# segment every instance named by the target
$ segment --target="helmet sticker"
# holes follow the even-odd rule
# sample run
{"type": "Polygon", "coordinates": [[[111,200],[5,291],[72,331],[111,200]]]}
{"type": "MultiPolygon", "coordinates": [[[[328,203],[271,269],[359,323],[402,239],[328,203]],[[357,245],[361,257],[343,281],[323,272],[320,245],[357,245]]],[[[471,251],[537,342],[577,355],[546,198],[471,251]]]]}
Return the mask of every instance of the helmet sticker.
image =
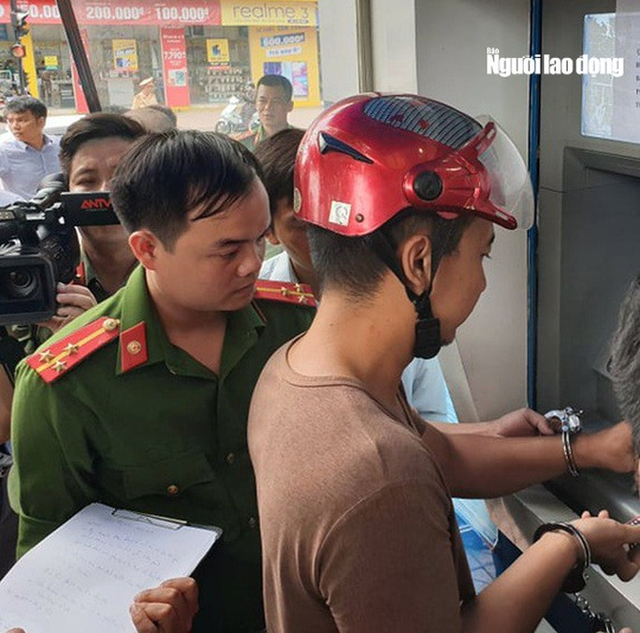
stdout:
{"type": "Polygon", "coordinates": [[[351,212],[351,204],[334,200],[331,202],[331,208],[329,216],[329,222],[335,224],[342,226],[348,226],[351,212]]]}
{"type": "Polygon", "coordinates": [[[293,210],[296,215],[300,212],[302,205],[302,196],[299,188],[294,187],[293,196],[293,210]]]}
{"type": "Polygon", "coordinates": [[[438,102],[414,99],[407,97],[394,96],[373,98],[364,105],[364,113],[369,117],[377,121],[395,128],[415,133],[443,144],[454,149],[460,148],[477,134],[483,127],[470,117],[456,110],[438,102]]]}

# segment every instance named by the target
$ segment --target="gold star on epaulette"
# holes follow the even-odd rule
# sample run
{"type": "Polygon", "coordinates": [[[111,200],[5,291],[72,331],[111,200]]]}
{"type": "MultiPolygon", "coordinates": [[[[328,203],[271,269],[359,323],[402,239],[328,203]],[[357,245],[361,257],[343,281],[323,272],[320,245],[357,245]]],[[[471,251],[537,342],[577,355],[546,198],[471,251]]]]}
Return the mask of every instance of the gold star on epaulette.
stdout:
{"type": "Polygon", "coordinates": [[[52,352],[48,349],[39,353],[41,363],[46,363],[50,362],[53,358],[53,356],[52,352]]]}
{"type": "Polygon", "coordinates": [[[69,355],[77,354],[79,350],[79,345],[78,345],[74,343],[69,343],[64,349],[65,352],[69,355]]]}
{"type": "Polygon", "coordinates": [[[66,369],[66,362],[59,360],[53,365],[53,369],[58,373],[60,373],[66,369]]]}
{"type": "Polygon", "coordinates": [[[283,286],[280,290],[281,294],[286,297],[289,296],[290,292],[287,288],[283,286]]]}

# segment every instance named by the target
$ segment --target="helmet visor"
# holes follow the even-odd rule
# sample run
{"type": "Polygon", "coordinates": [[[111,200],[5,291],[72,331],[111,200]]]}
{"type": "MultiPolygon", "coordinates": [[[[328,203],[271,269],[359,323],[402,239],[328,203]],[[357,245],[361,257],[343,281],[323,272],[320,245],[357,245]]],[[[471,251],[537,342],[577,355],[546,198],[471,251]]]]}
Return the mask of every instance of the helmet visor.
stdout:
{"type": "MultiPolygon", "coordinates": [[[[483,201],[478,201],[482,207],[486,205],[495,215],[497,221],[512,228],[528,229],[532,226],[534,218],[534,197],[529,172],[516,146],[506,133],[497,123],[486,116],[475,117],[483,126],[483,131],[468,144],[476,147],[478,162],[482,164],[489,184],[488,195],[483,201]]],[[[465,148],[461,148],[460,152],[464,154],[465,148]]]]}

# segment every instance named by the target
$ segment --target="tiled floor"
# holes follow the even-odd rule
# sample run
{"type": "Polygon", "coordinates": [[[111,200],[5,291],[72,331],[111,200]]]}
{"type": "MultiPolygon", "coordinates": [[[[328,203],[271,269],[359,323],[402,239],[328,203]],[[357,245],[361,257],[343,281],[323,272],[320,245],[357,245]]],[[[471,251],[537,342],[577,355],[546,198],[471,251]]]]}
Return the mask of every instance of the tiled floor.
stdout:
{"type": "Polygon", "coordinates": [[[475,588],[478,593],[496,577],[496,571],[491,552],[488,545],[473,529],[464,519],[458,515],[458,521],[461,535],[471,571],[475,588]]]}

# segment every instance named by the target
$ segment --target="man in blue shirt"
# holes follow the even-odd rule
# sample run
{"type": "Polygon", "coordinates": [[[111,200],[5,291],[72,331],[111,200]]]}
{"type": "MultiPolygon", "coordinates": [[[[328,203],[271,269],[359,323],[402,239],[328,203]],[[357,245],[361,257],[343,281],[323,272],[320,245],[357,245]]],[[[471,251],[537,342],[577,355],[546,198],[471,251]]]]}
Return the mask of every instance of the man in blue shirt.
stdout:
{"type": "Polygon", "coordinates": [[[47,115],[47,107],[40,101],[30,96],[21,96],[13,99],[7,103],[4,112],[5,119],[13,138],[0,144],[0,177],[4,189],[28,200],[36,193],[38,185],[45,176],[60,171],[58,156],[59,150],[59,138],[43,134],[47,115]]]}

